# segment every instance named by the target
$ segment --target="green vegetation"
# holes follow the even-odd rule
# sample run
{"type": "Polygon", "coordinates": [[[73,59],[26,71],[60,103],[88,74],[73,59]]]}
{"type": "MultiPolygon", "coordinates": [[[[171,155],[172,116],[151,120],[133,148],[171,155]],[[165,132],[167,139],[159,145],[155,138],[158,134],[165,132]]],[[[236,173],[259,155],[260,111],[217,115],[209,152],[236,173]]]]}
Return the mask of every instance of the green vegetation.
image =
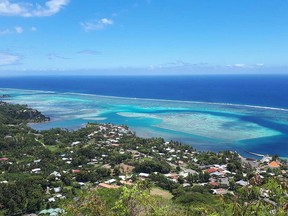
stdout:
{"type": "MultiPolygon", "coordinates": [[[[135,215],[145,215],[162,216],[169,215],[173,216],[180,215],[191,215],[188,210],[180,206],[182,205],[175,204],[174,205],[172,201],[156,195],[150,195],[149,190],[142,187],[140,183],[130,187],[123,187],[118,190],[106,190],[100,189],[96,192],[90,192],[85,194],[81,194],[78,200],[76,201],[77,205],[75,205],[75,202],[71,202],[65,203],[64,207],[68,215],[77,215],[81,216],[88,215],[118,216],[135,215]],[[107,193],[111,193],[109,197],[114,197],[114,200],[108,199],[107,201],[107,193]]],[[[194,211],[190,211],[191,214],[194,211]]]]}
{"type": "Polygon", "coordinates": [[[157,161],[150,159],[146,159],[144,160],[139,162],[135,164],[135,171],[139,173],[143,172],[144,173],[149,173],[149,174],[153,172],[165,173],[169,173],[171,169],[171,168],[167,162],[163,161],[157,161]]]}

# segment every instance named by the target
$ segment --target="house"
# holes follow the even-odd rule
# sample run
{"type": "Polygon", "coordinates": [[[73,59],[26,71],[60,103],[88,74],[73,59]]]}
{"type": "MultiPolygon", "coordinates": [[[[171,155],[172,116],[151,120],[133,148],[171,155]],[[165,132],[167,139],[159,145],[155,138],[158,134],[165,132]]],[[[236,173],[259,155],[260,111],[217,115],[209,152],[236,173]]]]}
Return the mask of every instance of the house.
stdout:
{"type": "Polygon", "coordinates": [[[225,175],[225,174],[217,171],[215,172],[210,173],[210,177],[211,176],[224,177],[225,175]]]}
{"type": "Polygon", "coordinates": [[[277,161],[273,161],[269,163],[268,166],[270,168],[279,168],[280,167],[279,163],[275,162],[277,161]]]}
{"type": "Polygon", "coordinates": [[[199,161],[195,158],[193,158],[193,162],[197,163],[199,161]]]}
{"type": "Polygon", "coordinates": [[[118,176],[120,178],[118,179],[125,180],[126,180],[126,176],[122,175],[118,176]]]}
{"type": "Polygon", "coordinates": [[[60,199],[65,199],[66,197],[61,194],[57,194],[53,197],[60,199]]]}
{"type": "Polygon", "coordinates": [[[223,170],[221,173],[227,174],[231,174],[231,172],[227,170],[223,170]]]}
{"type": "Polygon", "coordinates": [[[185,187],[190,187],[192,185],[188,183],[183,183],[182,186],[185,187]]]}
{"type": "Polygon", "coordinates": [[[61,177],[61,174],[59,172],[55,171],[53,172],[49,175],[54,175],[56,177],[61,177]]]}
{"type": "Polygon", "coordinates": [[[116,182],[116,179],[111,179],[104,182],[106,184],[111,184],[116,182]]]}
{"type": "Polygon", "coordinates": [[[149,174],[147,173],[139,173],[139,177],[146,178],[150,177],[149,176],[149,174]]]}
{"type": "Polygon", "coordinates": [[[261,197],[265,198],[269,198],[269,192],[271,191],[261,188],[260,189],[260,193],[261,197]]]}
{"type": "Polygon", "coordinates": [[[83,182],[79,182],[77,183],[81,186],[85,186],[86,184],[83,182]]]}
{"type": "Polygon", "coordinates": [[[40,173],[41,169],[39,168],[34,168],[36,169],[33,169],[32,168],[31,173],[40,173]]]}
{"type": "Polygon", "coordinates": [[[72,173],[80,173],[82,171],[80,170],[72,170],[72,173]]]}
{"type": "Polygon", "coordinates": [[[178,174],[184,176],[182,177],[187,177],[188,175],[189,174],[193,174],[191,175],[196,174],[198,174],[198,172],[194,170],[190,169],[183,169],[183,172],[181,172],[178,174]]]}
{"type": "Polygon", "coordinates": [[[221,187],[225,187],[225,188],[230,186],[229,180],[226,176],[226,178],[223,178],[219,179],[219,182],[221,187]]]}
{"type": "Polygon", "coordinates": [[[167,179],[173,182],[177,183],[179,181],[177,179],[173,179],[169,178],[167,179]]]}
{"type": "Polygon", "coordinates": [[[0,157],[0,161],[8,161],[9,159],[5,157],[1,158],[0,157]]]}
{"type": "Polygon", "coordinates": [[[218,170],[218,168],[212,167],[206,170],[209,174],[219,171],[218,170]]]}
{"type": "Polygon", "coordinates": [[[56,201],[54,197],[52,197],[48,199],[48,202],[55,202],[56,201]]]}
{"type": "Polygon", "coordinates": [[[53,192],[57,193],[61,192],[61,187],[57,187],[52,189],[55,191],[53,192]]]}
{"type": "Polygon", "coordinates": [[[235,183],[242,186],[245,186],[249,184],[248,182],[243,180],[240,180],[236,182],[235,183]]]}
{"type": "Polygon", "coordinates": [[[55,216],[64,214],[65,212],[64,210],[59,208],[54,208],[56,209],[50,208],[52,209],[47,209],[43,210],[38,213],[40,215],[46,215],[53,216],[51,215],[55,216]]]}
{"type": "Polygon", "coordinates": [[[79,141],[74,141],[76,142],[71,143],[71,147],[78,145],[82,142],[79,141]]]}

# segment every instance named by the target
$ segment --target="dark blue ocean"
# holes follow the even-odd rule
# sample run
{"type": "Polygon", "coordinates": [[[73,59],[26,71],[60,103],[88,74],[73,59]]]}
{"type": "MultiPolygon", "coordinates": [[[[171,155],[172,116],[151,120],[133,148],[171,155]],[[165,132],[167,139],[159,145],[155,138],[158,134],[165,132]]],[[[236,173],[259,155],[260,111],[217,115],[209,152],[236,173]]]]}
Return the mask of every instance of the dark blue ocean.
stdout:
{"type": "Polygon", "coordinates": [[[44,77],[45,76],[33,77],[29,76],[23,77],[0,77],[0,88],[11,88],[54,91],[61,92],[66,92],[85,93],[101,95],[125,97],[138,98],[164,99],[175,100],[213,102],[266,106],[282,108],[288,108],[288,75],[200,75],[194,76],[69,76],[55,77],[50,76],[44,77]]]}

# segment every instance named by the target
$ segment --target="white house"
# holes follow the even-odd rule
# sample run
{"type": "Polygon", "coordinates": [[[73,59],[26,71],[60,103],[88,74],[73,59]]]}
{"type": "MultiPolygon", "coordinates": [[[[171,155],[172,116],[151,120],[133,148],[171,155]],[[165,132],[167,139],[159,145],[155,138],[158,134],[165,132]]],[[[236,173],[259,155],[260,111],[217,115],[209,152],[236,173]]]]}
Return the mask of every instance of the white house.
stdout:
{"type": "Polygon", "coordinates": [[[148,178],[149,176],[149,174],[147,173],[139,173],[139,177],[148,178]]]}
{"type": "Polygon", "coordinates": [[[34,168],[36,169],[32,169],[31,172],[32,173],[38,173],[42,170],[39,168],[34,168]]]}

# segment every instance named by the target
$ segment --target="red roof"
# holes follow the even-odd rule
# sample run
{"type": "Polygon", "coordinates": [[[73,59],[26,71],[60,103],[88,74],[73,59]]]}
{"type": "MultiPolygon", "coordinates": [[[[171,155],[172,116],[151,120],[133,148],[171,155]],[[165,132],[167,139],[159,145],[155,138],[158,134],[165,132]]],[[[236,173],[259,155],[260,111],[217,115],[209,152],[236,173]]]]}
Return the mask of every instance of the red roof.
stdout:
{"type": "Polygon", "coordinates": [[[80,173],[82,171],[80,170],[72,170],[72,173],[80,173]]]}
{"type": "Polygon", "coordinates": [[[219,183],[217,182],[210,182],[209,184],[214,187],[220,186],[219,185],[219,183]]]}
{"type": "Polygon", "coordinates": [[[269,163],[268,166],[272,168],[277,168],[281,166],[275,161],[273,161],[269,163]]]}
{"type": "Polygon", "coordinates": [[[0,158],[0,161],[7,161],[9,159],[5,157],[2,158],[0,158]]]}
{"type": "Polygon", "coordinates": [[[207,171],[209,174],[214,172],[218,171],[218,169],[213,167],[211,169],[210,167],[207,171]]]}

